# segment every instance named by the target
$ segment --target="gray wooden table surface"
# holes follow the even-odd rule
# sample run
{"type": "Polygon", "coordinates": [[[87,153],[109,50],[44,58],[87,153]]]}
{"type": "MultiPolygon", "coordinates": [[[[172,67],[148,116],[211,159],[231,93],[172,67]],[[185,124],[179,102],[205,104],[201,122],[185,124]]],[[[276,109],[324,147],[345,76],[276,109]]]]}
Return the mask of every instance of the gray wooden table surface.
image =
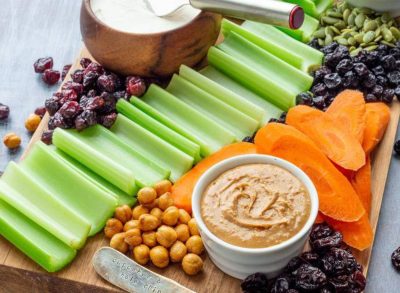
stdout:
{"type": "MultiPolygon", "coordinates": [[[[10,152],[1,143],[0,150],[0,171],[3,171],[10,160],[18,160],[31,137],[24,127],[24,120],[38,106],[43,104],[46,97],[56,90],[58,86],[48,87],[40,80],[40,76],[34,73],[33,64],[37,58],[50,55],[54,58],[55,68],[61,70],[64,64],[72,63],[82,45],[79,27],[79,18],[80,0],[0,0],[0,102],[9,105],[11,109],[10,118],[4,122],[0,122],[0,138],[8,132],[12,131],[22,136],[22,146],[18,151],[10,152]]],[[[390,260],[391,252],[400,245],[400,159],[393,158],[386,187],[385,196],[381,212],[369,274],[367,292],[374,293],[400,292],[400,275],[391,267],[390,260]]]]}

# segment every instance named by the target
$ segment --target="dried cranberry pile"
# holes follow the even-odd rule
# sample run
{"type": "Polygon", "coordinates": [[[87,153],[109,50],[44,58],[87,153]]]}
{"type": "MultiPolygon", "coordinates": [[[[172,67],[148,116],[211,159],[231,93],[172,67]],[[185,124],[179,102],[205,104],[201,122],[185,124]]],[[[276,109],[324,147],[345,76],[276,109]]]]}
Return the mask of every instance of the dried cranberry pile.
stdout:
{"type": "Polygon", "coordinates": [[[397,155],[400,156],[400,140],[397,140],[394,145],[394,150],[397,155]]]}
{"type": "MultiPolygon", "coordinates": [[[[45,107],[51,116],[48,125],[49,130],[43,133],[42,139],[45,143],[50,144],[53,130],[58,127],[65,129],[74,128],[78,130],[82,130],[98,123],[108,128],[112,126],[116,118],[116,101],[121,98],[126,99],[133,95],[140,96],[146,91],[146,85],[143,79],[138,77],[133,76],[123,77],[106,70],[99,64],[87,58],[83,58],[80,62],[82,69],[75,70],[71,75],[72,80],[64,83],[60,92],[55,93],[45,101],[45,107]]],[[[36,67],[41,70],[49,66],[42,62],[36,67]]],[[[70,70],[67,65],[62,72],[70,70]]]]}
{"type": "Polygon", "coordinates": [[[311,91],[313,93],[302,93],[297,98],[297,103],[313,106],[322,110],[329,106],[337,94],[344,89],[356,89],[362,91],[364,94],[366,102],[373,102],[382,101],[386,103],[391,103],[393,99],[394,95],[400,97],[400,42],[398,42],[396,47],[392,48],[385,45],[379,45],[377,49],[373,51],[361,51],[357,56],[351,57],[348,48],[334,42],[320,49],[325,55],[324,63],[322,67],[313,73],[314,81],[311,91]]]}
{"type": "Polygon", "coordinates": [[[249,276],[240,284],[244,293],[272,293],[285,292],[289,293],[310,292],[332,293],[336,292],[351,293],[359,293],[363,291],[366,285],[366,280],[363,274],[361,265],[357,263],[349,248],[342,241],[342,235],[325,224],[317,224],[313,227],[310,237],[311,251],[305,252],[300,256],[292,259],[287,265],[283,273],[276,278],[269,280],[263,273],[257,273],[249,276]]]}
{"type": "Polygon", "coordinates": [[[9,116],[10,110],[8,106],[1,103],[0,104],[0,120],[7,119],[9,116]]]}
{"type": "Polygon", "coordinates": [[[394,251],[393,252],[391,256],[392,265],[393,265],[396,270],[400,272],[400,247],[398,248],[394,251]]]}

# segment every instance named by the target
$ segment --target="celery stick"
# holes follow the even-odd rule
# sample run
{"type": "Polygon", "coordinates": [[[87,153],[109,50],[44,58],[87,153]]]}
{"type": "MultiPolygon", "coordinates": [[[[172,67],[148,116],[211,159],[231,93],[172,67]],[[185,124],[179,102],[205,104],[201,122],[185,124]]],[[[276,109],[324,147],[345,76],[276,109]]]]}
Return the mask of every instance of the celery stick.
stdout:
{"type": "Polygon", "coordinates": [[[200,145],[202,155],[207,156],[218,150],[223,146],[231,143],[235,140],[235,136],[216,122],[197,111],[166,91],[153,84],[150,87],[145,95],[141,99],[146,103],[168,117],[171,123],[159,116],[152,116],[174,130],[189,138],[194,138],[194,141],[200,145]]]}
{"type": "MultiPolygon", "coordinates": [[[[41,227],[4,201],[0,200],[0,234],[25,254],[48,272],[52,272],[59,271],[72,261],[76,255],[76,251],[65,244],[41,227]]],[[[0,188],[0,193],[7,192],[0,188]]]]}
{"type": "Polygon", "coordinates": [[[132,206],[136,203],[137,199],[133,195],[129,195],[107,181],[106,180],[90,170],[80,163],[72,158],[62,151],[54,146],[49,146],[48,150],[61,159],[78,173],[83,177],[95,184],[117,200],[118,206],[123,205],[127,205],[132,206]]]}
{"type": "Polygon", "coordinates": [[[261,123],[262,118],[265,114],[265,110],[255,104],[252,103],[245,98],[202,75],[198,71],[194,70],[189,67],[185,65],[181,65],[179,73],[181,77],[187,80],[199,88],[207,92],[222,101],[261,123]]]}
{"type": "Polygon", "coordinates": [[[295,105],[295,97],[297,94],[287,88],[277,84],[276,77],[262,74],[254,69],[251,65],[239,60],[236,58],[229,55],[216,47],[210,47],[208,54],[208,60],[210,64],[230,77],[278,107],[286,111],[295,105]]]}
{"type": "Polygon", "coordinates": [[[194,158],[195,162],[201,161],[200,150],[200,146],[180,134],[169,128],[141,110],[132,104],[120,98],[116,105],[118,112],[150,131],[172,145],[181,150],[190,156],[194,158]]]}
{"type": "Polygon", "coordinates": [[[195,159],[186,154],[163,140],[154,134],[120,114],[117,118],[114,124],[110,130],[120,138],[144,156],[150,159],[166,169],[171,171],[170,179],[174,181],[178,180],[185,173],[192,168],[195,159]]]}
{"type": "Polygon", "coordinates": [[[241,141],[244,137],[253,135],[258,128],[259,122],[216,98],[205,91],[197,87],[178,75],[174,75],[167,89],[167,91],[211,119],[217,122],[225,128],[235,134],[237,140],[241,141]]]}
{"type": "Polygon", "coordinates": [[[266,100],[235,81],[226,75],[211,66],[207,66],[207,67],[201,70],[200,73],[215,83],[220,85],[224,88],[238,95],[247,100],[253,104],[258,106],[264,110],[264,114],[261,121],[261,127],[265,124],[272,118],[279,118],[283,111],[282,110],[266,100]]]}
{"type": "Polygon", "coordinates": [[[88,236],[93,236],[103,228],[106,222],[113,214],[117,205],[117,200],[102,189],[78,173],[61,159],[49,150],[49,149],[43,142],[37,142],[28,156],[21,162],[21,168],[28,174],[39,184],[55,197],[65,206],[79,215],[88,223],[92,226],[88,236]]]}
{"type": "Polygon", "coordinates": [[[0,181],[0,190],[4,191],[0,194],[0,198],[49,232],[72,248],[77,249],[81,248],[84,244],[90,230],[90,224],[78,215],[68,208],[44,187],[35,182],[33,178],[16,164],[14,162],[10,162],[3,175],[0,181]]]}
{"type": "Polygon", "coordinates": [[[284,32],[288,35],[295,39],[296,39],[304,43],[308,43],[311,39],[314,32],[318,29],[319,25],[319,21],[316,19],[306,14],[305,15],[304,22],[302,26],[298,29],[295,30],[284,27],[281,27],[277,26],[276,28],[284,32]]]}
{"type": "Polygon", "coordinates": [[[283,0],[286,2],[297,4],[303,8],[305,13],[306,13],[316,18],[319,18],[324,11],[326,10],[333,4],[334,0],[318,0],[314,1],[310,0],[283,0]]]}
{"type": "Polygon", "coordinates": [[[169,177],[170,172],[164,169],[154,162],[144,157],[138,152],[132,148],[107,129],[99,125],[97,125],[80,132],[73,130],[56,130],[53,135],[53,143],[62,150],[110,182],[114,183],[110,180],[116,181],[120,185],[114,184],[129,194],[133,192],[127,186],[137,189],[134,185],[132,186],[131,178],[135,178],[136,184],[140,187],[151,186],[160,181],[169,177]],[[125,168],[135,175],[126,178],[124,175],[116,173],[121,168],[125,168]],[[119,166],[118,170],[111,169],[109,165],[109,161],[115,162],[119,166]],[[99,160],[103,160],[100,164],[99,160]]]}
{"type": "MultiPolygon", "coordinates": [[[[238,59],[254,69],[253,70],[266,77],[271,79],[276,85],[287,89],[294,94],[294,98],[299,93],[307,90],[312,86],[313,79],[310,75],[296,68],[270,53],[266,51],[234,32],[231,32],[225,39],[223,43],[217,46],[222,50],[233,57],[238,59]]],[[[280,31],[275,29],[275,30],[289,39],[292,40],[280,31]]]]}
{"type": "Polygon", "coordinates": [[[222,27],[223,29],[224,35],[229,35],[232,31],[238,34],[277,57],[285,61],[291,65],[305,72],[309,72],[319,67],[322,63],[323,57],[323,53],[306,45],[301,42],[294,39],[283,32],[282,32],[273,26],[266,24],[256,22],[246,21],[240,26],[234,23],[224,19],[222,27]]]}

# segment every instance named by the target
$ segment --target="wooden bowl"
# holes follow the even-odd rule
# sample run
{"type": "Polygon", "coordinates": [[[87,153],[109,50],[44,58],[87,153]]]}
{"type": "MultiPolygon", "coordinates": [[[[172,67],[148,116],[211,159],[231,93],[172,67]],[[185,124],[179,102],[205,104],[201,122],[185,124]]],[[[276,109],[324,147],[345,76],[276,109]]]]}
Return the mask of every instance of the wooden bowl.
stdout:
{"type": "Polygon", "coordinates": [[[219,34],[221,21],[222,17],[218,14],[207,12],[202,12],[189,23],[176,29],[159,33],[149,34],[142,34],[128,33],[116,30],[110,27],[97,18],[92,11],[90,4],[90,0],[83,0],[81,8],[80,23],[83,40],[88,50],[95,59],[106,68],[124,75],[138,75],[146,77],[164,77],[169,76],[178,71],[180,65],[184,64],[192,67],[204,58],[210,46],[214,45],[219,34]]]}

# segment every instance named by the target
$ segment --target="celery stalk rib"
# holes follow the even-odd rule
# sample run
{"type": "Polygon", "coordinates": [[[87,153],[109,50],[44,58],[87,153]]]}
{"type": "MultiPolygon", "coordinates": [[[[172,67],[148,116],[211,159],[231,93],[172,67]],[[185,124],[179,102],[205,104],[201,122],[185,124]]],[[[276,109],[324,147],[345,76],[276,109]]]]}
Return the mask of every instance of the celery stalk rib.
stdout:
{"type": "Polygon", "coordinates": [[[177,132],[169,128],[160,122],[144,112],[132,104],[122,99],[120,99],[117,103],[116,107],[118,112],[122,114],[126,117],[145,128],[167,142],[194,158],[195,162],[201,161],[200,150],[200,146],[177,132]]]}
{"type": "Polygon", "coordinates": [[[184,102],[200,112],[207,117],[217,122],[225,128],[235,134],[237,140],[241,141],[244,137],[252,135],[258,128],[259,122],[236,109],[221,101],[216,98],[178,75],[174,75],[166,90],[184,102]]]}
{"type": "Polygon", "coordinates": [[[163,140],[149,131],[132,121],[120,114],[119,115],[110,130],[120,138],[144,156],[150,159],[166,169],[171,171],[170,179],[175,182],[192,167],[194,162],[193,158],[163,140]]]}
{"type": "MultiPolygon", "coordinates": [[[[44,269],[49,272],[55,272],[60,270],[72,261],[76,255],[76,251],[58,239],[14,208],[0,199],[0,234],[9,241],[26,255],[38,264],[44,269]]],[[[0,193],[3,193],[7,191],[1,189],[0,193]]]]}
{"type": "Polygon", "coordinates": [[[282,31],[293,38],[304,43],[308,43],[312,38],[313,33],[318,29],[319,25],[319,21],[316,19],[306,14],[305,15],[304,22],[302,26],[298,29],[294,30],[295,29],[290,29],[285,27],[281,27],[277,26],[276,28],[282,31]]]}
{"type": "Polygon", "coordinates": [[[59,239],[72,248],[77,249],[81,248],[84,244],[90,230],[90,225],[85,220],[68,208],[63,205],[59,200],[38,184],[26,173],[19,168],[14,162],[10,162],[0,181],[0,188],[3,192],[0,195],[0,199],[6,202],[25,215],[59,239]]]}
{"type": "Polygon", "coordinates": [[[169,118],[174,123],[171,125],[166,125],[172,128],[175,124],[180,126],[173,128],[178,131],[183,129],[183,135],[188,134],[195,138],[201,147],[201,153],[203,156],[207,156],[218,150],[223,146],[233,142],[235,138],[234,134],[224,128],[216,122],[197,111],[166,91],[153,84],[142,98],[143,101],[152,107],[156,109],[169,118]]]}
{"type": "Polygon", "coordinates": [[[28,156],[23,160],[20,166],[25,171],[39,184],[53,195],[65,206],[79,215],[87,222],[91,225],[89,236],[93,236],[103,228],[107,220],[112,216],[117,205],[117,200],[102,189],[78,173],[61,159],[51,152],[49,148],[43,142],[37,142],[28,156]]]}

